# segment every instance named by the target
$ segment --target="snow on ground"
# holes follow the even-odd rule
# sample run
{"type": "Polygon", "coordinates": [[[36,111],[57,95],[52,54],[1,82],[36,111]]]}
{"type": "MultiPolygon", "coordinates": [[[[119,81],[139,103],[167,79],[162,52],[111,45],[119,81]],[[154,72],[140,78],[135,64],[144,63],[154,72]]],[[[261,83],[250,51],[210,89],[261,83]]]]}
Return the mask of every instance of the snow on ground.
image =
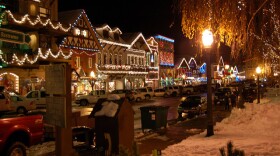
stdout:
{"type": "Polygon", "coordinates": [[[261,99],[261,104],[251,103],[245,103],[245,109],[233,109],[230,116],[214,126],[214,135],[210,137],[206,137],[206,131],[197,135],[188,138],[177,144],[168,147],[164,150],[162,152],[163,155],[181,156],[204,155],[220,155],[219,149],[223,147],[226,149],[226,146],[229,141],[232,141],[233,147],[244,151],[245,155],[266,156],[273,156],[280,155],[280,96],[275,98],[267,98],[261,99]]]}

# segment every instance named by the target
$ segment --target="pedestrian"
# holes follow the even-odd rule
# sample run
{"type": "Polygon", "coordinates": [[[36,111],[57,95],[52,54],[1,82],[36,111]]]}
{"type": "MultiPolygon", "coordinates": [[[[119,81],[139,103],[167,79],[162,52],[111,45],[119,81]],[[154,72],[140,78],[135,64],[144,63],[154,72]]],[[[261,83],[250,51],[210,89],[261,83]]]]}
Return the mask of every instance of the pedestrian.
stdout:
{"type": "Polygon", "coordinates": [[[229,105],[229,97],[227,92],[224,97],[225,106],[225,110],[230,110],[229,105]]]}
{"type": "Polygon", "coordinates": [[[230,96],[231,105],[232,107],[236,107],[236,96],[233,92],[230,96]]]}

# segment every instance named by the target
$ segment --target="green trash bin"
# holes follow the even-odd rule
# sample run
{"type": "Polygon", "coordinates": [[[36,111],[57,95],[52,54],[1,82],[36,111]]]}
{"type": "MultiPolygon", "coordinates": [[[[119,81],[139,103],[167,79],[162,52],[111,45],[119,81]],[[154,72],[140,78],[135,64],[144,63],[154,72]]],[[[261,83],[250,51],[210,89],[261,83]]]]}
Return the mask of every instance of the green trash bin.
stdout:
{"type": "Polygon", "coordinates": [[[141,113],[141,119],[142,131],[144,132],[145,129],[149,129],[156,130],[162,127],[165,127],[166,129],[167,123],[167,118],[168,110],[169,106],[147,106],[143,107],[140,107],[141,113]]]}

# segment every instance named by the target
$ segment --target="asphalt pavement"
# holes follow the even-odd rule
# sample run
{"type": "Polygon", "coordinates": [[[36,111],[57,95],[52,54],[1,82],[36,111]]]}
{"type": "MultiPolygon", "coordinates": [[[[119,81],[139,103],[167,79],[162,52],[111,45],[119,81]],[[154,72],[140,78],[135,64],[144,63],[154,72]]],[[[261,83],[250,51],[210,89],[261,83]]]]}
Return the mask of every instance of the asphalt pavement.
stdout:
{"type": "MultiPolygon", "coordinates": [[[[151,155],[153,150],[157,150],[159,151],[163,150],[169,146],[178,143],[187,138],[190,136],[198,134],[206,130],[207,126],[207,116],[206,114],[201,116],[190,119],[176,120],[170,120],[168,121],[168,125],[166,128],[162,128],[157,130],[151,130],[136,136],[136,140],[138,147],[139,152],[141,156],[150,155],[151,155]]],[[[224,106],[218,105],[213,108],[213,117],[214,125],[230,115],[230,111],[226,111],[224,110],[224,106]]]]}

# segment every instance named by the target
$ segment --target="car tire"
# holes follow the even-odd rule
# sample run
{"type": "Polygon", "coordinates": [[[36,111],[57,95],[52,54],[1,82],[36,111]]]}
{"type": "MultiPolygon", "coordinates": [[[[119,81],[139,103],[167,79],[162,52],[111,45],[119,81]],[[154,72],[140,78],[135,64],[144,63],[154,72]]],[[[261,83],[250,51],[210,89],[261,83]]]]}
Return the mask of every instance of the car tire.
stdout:
{"type": "Polygon", "coordinates": [[[146,100],[150,100],[151,98],[151,96],[150,95],[146,95],[145,98],[146,100]]]}
{"type": "Polygon", "coordinates": [[[138,102],[142,100],[140,99],[142,98],[138,97],[136,98],[136,102],[138,102]]]}
{"type": "Polygon", "coordinates": [[[81,100],[80,102],[80,106],[87,106],[88,105],[88,101],[86,100],[81,100]]]}
{"type": "Polygon", "coordinates": [[[26,108],[24,107],[18,107],[17,110],[17,114],[26,114],[27,112],[26,108]]]}
{"type": "Polygon", "coordinates": [[[8,150],[6,154],[8,156],[18,155],[19,156],[24,156],[28,155],[26,153],[26,149],[27,149],[25,145],[23,143],[19,142],[15,142],[13,143],[12,143],[8,150]]]}
{"type": "Polygon", "coordinates": [[[177,96],[177,92],[173,92],[172,94],[175,98],[177,96]]]}

